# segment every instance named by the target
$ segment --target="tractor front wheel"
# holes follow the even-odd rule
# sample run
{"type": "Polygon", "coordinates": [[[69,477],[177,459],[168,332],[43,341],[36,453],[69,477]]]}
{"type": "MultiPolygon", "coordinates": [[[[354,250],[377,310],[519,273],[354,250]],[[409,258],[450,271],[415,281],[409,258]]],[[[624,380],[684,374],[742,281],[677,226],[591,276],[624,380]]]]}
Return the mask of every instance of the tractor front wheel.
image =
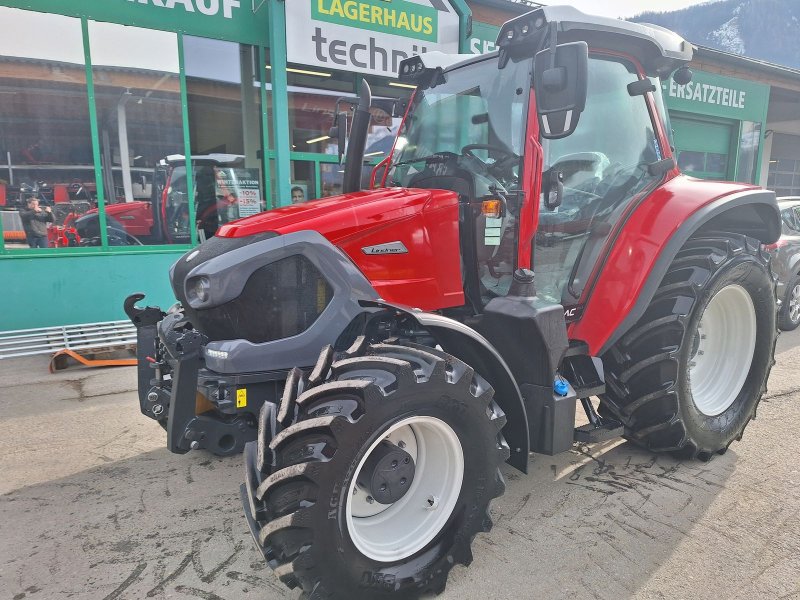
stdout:
{"type": "Polygon", "coordinates": [[[289,377],[279,410],[261,419],[256,462],[262,473],[254,498],[258,506],[258,540],[270,565],[284,584],[302,588],[309,598],[410,598],[443,591],[450,569],[457,563],[468,565],[472,559],[470,547],[476,533],[490,529],[489,502],[505,490],[499,467],[510,454],[500,431],[506,418],[493,400],[493,389],[466,364],[440,351],[421,346],[380,344],[356,351],[354,356],[335,361],[328,346],[308,378],[297,371],[289,377]]]}
{"type": "Polygon", "coordinates": [[[735,439],[740,439],[748,422],[755,417],[757,405],[764,393],[774,354],[776,335],[775,290],[768,260],[757,241],[743,236],[721,235],[717,237],[691,240],[677,255],[643,317],[605,356],[607,392],[601,399],[604,412],[613,414],[625,424],[628,438],[655,451],[669,451],[681,458],[709,459],[716,453],[723,453],[735,439]]]}

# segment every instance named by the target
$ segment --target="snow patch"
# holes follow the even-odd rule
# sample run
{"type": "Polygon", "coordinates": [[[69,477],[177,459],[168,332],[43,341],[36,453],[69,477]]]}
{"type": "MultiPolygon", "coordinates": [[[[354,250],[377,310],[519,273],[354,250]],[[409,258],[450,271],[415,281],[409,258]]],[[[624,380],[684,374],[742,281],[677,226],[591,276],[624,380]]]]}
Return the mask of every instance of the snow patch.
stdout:
{"type": "Polygon", "coordinates": [[[744,55],[746,50],[744,42],[741,37],[739,29],[738,18],[739,6],[734,12],[735,16],[720,27],[709,34],[709,39],[714,41],[721,49],[735,54],[744,55]]]}

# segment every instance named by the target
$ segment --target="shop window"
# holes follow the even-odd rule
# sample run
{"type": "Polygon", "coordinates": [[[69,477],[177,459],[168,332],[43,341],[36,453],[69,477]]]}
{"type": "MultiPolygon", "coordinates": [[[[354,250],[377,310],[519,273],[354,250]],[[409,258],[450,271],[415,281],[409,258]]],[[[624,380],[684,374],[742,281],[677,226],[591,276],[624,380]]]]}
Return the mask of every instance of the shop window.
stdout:
{"type": "Polygon", "coordinates": [[[770,189],[774,190],[779,197],[784,196],[795,196],[800,195],[800,160],[775,158],[770,160],[769,167],[768,181],[767,184],[770,189]]]}
{"type": "MultiPolygon", "coordinates": [[[[337,195],[342,193],[343,175],[344,166],[337,163],[320,163],[320,169],[321,187],[322,197],[337,195]]],[[[362,185],[363,189],[368,189],[368,180],[366,186],[362,185]]]]}
{"type": "Polygon", "coordinates": [[[761,135],[761,124],[755,122],[743,121],[741,128],[741,133],[739,143],[739,160],[737,177],[737,181],[748,183],[754,183],[756,178],[756,173],[759,144],[761,135]]]}
{"type": "Polygon", "coordinates": [[[236,43],[189,36],[183,37],[191,144],[194,173],[198,231],[201,240],[214,234],[219,225],[238,218],[255,214],[267,208],[262,167],[263,148],[260,64],[257,47],[236,43]]]}
{"type": "Polygon", "coordinates": [[[727,170],[727,162],[728,158],[727,155],[719,153],[712,153],[706,153],[706,170],[711,173],[717,173],[724,174],[727,170]]]}
{"type": "Polygon", "coordinates": [[[4,7],[0,7],[0,21],[6,25],[0,40],[0,206],[6,249],[74,246],[80,243],[74,228],[75,220],[96,206],[96,194],[81,24],[79,19],[4,7]],[[28,199],[37,200],[28,209],[28,199]]]}
{"type": "Polygon", "coordinates": [[[681,171],[688,173],[693,172],[700,172],[705,171],[705,153],[693,151],[680,151],[678,157],[678,165],[681,171]]]}
{"type": "Polygon", "coordinates": [[[297,204],[317,198],[316,189],[315,162],[298,160],[291,160],[291,172],[292,176],[291,185],[291,204],[297,204]]]}
{"type": "Polygon", "coordinates": [[[290,138],[293,151],[334,154],[338,151],[337,144],[329,137],[329,131],[333,123],[337,98],[343,97],[355,97],[354,88],[355,82],[353,74],[305,68],[291,65],[287,68],[290,138]]]}
{"type": "MultiPolygon", "coordinates": [[[[101,152],[101,160],[106,203],[108,243],[113,246],[131,246],[190,242],[190,218],[187,189],[178,167],[184,151],[184,138],[178,56],[177,35],[174,33],[89,21],[89,35],[101,152]]],[[[93,237],[99,243],[99,225],[96,221],[83,223],[84,238],[93,237]]]]}

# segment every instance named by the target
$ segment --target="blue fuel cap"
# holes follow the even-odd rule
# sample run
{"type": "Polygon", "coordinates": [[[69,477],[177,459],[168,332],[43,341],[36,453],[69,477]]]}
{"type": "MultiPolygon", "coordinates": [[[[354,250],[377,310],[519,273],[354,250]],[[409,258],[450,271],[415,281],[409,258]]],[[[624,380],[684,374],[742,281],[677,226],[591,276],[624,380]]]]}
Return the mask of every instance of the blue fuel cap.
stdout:
{"type": "Polygon", "coordinates": [[[559,378],[554,381],[553,388],[555,393],[561,396],[567,396],[569,392],[569,384],[563,379],[559,378]]]}

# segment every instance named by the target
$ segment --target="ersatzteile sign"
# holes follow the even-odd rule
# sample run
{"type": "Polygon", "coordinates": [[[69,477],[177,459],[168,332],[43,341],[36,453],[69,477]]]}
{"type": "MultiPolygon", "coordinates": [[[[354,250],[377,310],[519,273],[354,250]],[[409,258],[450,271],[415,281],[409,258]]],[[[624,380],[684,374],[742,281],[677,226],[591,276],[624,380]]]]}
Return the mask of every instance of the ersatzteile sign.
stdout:
{"type": "Polygon", "coordinates": [[[459,46],[459,16],[448,0],[296,0],[286,5],[287,58],[289,62],[333,69],[358,72],[388,77],[396,76],[400,61],[410,56],[436,50],[448,53],[457,53],[459,46]]]}
{"type": "Polygon", "coordinates": [[[662,89],[667,107],[671,110],[679,110],[745,121],[762,122],[765,116],[769,98],[769,86],[756,82],[744,80],[693,69],[693,80],[685,85],[678,85],[672,78],[662,82],[662,89]]]}

